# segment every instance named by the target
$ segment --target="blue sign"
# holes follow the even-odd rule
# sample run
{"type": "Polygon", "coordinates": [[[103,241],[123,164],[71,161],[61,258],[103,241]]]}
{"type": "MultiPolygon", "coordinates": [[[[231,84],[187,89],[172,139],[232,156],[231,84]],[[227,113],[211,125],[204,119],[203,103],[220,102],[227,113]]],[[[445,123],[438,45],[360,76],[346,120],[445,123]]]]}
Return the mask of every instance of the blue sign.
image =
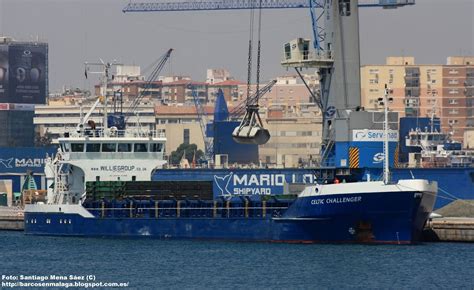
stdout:
{"type": "Polygon", "coordinates": [[[226,197],[239,196],[250,196],[273,195],[280,195],[285,194],[285,185],[292,183],[317,184],[317,177],[309,171],[301,171],[297,173],[281,172],[274,172],[270,171],[266,172],[238,172],[229,171],[231,172],[218,173],[214,174],[213,192],[215,197],[222,196],[226,197]]]}
{"type": "Polygon", "coordinates": [[[34,173],[44,173],[44,161],[47,155],[51,155],[57,152],[56,147],[25,147],[23,148],[20,147],[16,148],[0,148],[0,173],[26,173],[27,171],[31,171],[34,173]]]}
{"type": "Polygon", "coordinates": [[[289,184],[294,183],[315,184],[319,181],[313,170],[309,169],[193,169],[185,170],[163,169],[156,171],[152,178],[154,181],[178,181],[182,180],[213,181],[213,191],[214,197],[223,197],[227,198],[235,196],[246,196],[279,195],[286,194],[285,189],[289,184]]]}

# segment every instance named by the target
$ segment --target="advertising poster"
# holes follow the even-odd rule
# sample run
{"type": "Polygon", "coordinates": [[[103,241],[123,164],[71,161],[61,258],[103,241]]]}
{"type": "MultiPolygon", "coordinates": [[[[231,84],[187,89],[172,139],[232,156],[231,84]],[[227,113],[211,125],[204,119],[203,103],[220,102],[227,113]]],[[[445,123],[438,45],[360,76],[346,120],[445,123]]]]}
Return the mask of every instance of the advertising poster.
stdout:
{"type": "Polygon", "coordinates": [[[8,56],[9,54],[9,97],[8,102],[13,103],[44,104],[47,92],[47,77],[48,73],[47,68],[47,46],[43,44],[33,44],[18,43],[9,46],[8,56]]]}
{"type": "Polygon", "coordinates": [[[3,103],[8,102],[8,74],[9,70],[8,53],[8,46],[6,45],[0,45],[0,102],[3,103]]]}

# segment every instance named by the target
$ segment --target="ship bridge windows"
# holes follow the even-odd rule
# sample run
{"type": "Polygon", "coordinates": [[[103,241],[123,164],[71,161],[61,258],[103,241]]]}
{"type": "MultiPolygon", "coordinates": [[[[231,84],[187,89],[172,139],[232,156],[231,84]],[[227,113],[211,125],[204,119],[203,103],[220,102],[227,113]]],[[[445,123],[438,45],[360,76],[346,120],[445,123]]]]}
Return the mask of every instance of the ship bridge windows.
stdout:
{"type": "Polygon", "coordinates": [[[71,143],[71,152],[84,152],[84,143],[71,143]]]}
{"type": "Polygon", "coordinates": [[[62,152],[69,152],[70,150],[70,143],[61,143],[60,145],[62,152]]]}
{"type": "Polygon", "coordinates": [[[87,143],[86,146],[86,152],[100,152],[100,143],[87,143]]]}
{"type": "Polygon", "coordinates": [[[102,152],[116,152],[116,150],[117,144],[115,143],[103,143],[102,146],[102,152]]]}
{"type": "Polygon", "coordinates": [[[148,147],[146,143],[135,143],[134,146],[134,152],[148,152],[147,147],[148,147]]]}
{"type": "Polygon", "coordinates": [[[150,145],[150,152],[162,152],[163,148],[163,144],[161,143],[153,143],[151,144],[150,145]]]}
{"type": "Polygon", "coordinates": [[[132,150],[132,145],[129,143],[118,143],[118,152],[131,152],[132,150]]]}

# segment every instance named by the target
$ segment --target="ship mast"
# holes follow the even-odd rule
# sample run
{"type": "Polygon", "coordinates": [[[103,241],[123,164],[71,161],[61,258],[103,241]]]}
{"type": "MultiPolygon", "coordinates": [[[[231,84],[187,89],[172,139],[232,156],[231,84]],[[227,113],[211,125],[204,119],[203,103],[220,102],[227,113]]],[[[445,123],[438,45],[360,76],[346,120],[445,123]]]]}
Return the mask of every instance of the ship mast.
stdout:
{"type": "Polygon", "coordinates": [[[107,105],[108,107],[107,100],[108,102],[107,93],[108,80],[109,74],[109,70],[112,64],[108,63],[103,63],[104,67],[104,75],[102,78],[102,83],[103,87],[102,87],[104,99],[104,109],[103,118],[104,118],[103,122],[103,126],[104,136],[108,136],[107,132],[108,128],[108,118],[107,105]]]}
{"type": "Polygon", "coordinates": [[[383,178],[384,184],[390,184],[389,157],[389,129],[388,110],[389,110],[388,106],[389,102],[393,102],[393,98],[389,97],[390,90],[386,83],[385,85],[384,94],[383,98],[378,99],[380,105],[384,105],[384,116],[383,127],[384,133],[383,152],[384,156],[383,163],[383,178]]]}
{"type": "MultiPolygon", "coordinates": [[[[113,63],[105,62],[101,58],[99,63],[95,63],[85,62],[85,69],[86,79],[88,73],[97,74],[101,74],[101,83],[100,94],[103,98],[104,105],[103,114],[103,132],[104,132],[103,136],[108,136],[107,132],[108,130],[108,110],[107,112],[108,102],[107,91],[109,76],[110,68],[114,65],[120,65],[114,61],[113,63]],[[90,71],[90,66],[99,66],[103,69],[95,71],[90,71]]],[[[91,109],[92,112],[95,108],[95,105],[91,109]]],[[[87,122],[87,120],[82,120],[82,122],[87,122]]]]}

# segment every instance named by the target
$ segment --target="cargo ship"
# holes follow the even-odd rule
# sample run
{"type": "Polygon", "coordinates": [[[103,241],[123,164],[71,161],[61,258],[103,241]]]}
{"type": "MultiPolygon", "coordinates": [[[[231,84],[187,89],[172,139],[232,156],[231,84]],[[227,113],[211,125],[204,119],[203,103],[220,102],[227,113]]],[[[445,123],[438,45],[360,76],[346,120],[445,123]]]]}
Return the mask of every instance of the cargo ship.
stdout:
{"type": "MultiPolygon", "coordinates": [[[[164,163],[162,157],[165,139],[147,132],[146,137],[126,132],[112,136],[107,136],[102,131],[93,133],[97,137],[73,135],[59,139],[61,150],[53,157],[47,158],[45,169],[48,187],[47,202],[25,205],[25,233],[35,235],[83,236],[147,236],[159,238],[238,240],[249,241],[304,242],[350,242],[373,243],[412,243],[418,240],[424,224],[434,205],[437,190],[436,183],[423,180],[402,180],[394,184],[378,181],[335,183],[329,184],[327,178],[319,177],[320,184],[305,187],[301,192],[295,195],[242,195],[238,196],[214,195],[211,182],[182,181],[178,182],[150,181],[153,169],[160,168],[164,163]]],[[[278,179],[269,182],[279,183],[278,179]]]]}
{"type": "MultiPolygon", "coordinates": [[[[182,181],[178,182],[152,181],[153,172],[159,172],[165,163],[163,156],[165,137],[153,131],[120,130],[116,127],[84,128],[87,118],[76,129],[58,140],[60,147],[55,156],[48,157],[45,163],[46,184],[48,189],[46,203],[27,204],[25,208],[25,234],[37,235],[135,237],[143,236],[167,239],[204,239],[312,243],[316,242],[345,243],[384,243],[409,244],[419,241],[423,227],[433,208],[437,192],[437,183],[421,179],[410,179],[391,182],[389,177],[388,162],[384,162],[384,181],[358,181],[331,179],[334,170],[321,168],[315,185],[303,186],[301,191],[295,194],[277,195],[266,191],[259,194],[243,193],[235,196],[224,191],[233,174],[223,177],[220,183],[221,194],[215,195],[210,182],[182,181]]],[[[384,146],[388,160],[389,137],[388,114],[386,109],[384,146]]],[[[274,179],[261,177],[260,183],[275,184],[282,182],[278,176],[274,179]]],[[[104,109],[104,124],[107,124],[107,111],[104,109]]],[[[251,179],[248,185],[257,185],[257,180],[251,179]]],[[[367,114],[369,122],[374,115],[367,114]]]]}

